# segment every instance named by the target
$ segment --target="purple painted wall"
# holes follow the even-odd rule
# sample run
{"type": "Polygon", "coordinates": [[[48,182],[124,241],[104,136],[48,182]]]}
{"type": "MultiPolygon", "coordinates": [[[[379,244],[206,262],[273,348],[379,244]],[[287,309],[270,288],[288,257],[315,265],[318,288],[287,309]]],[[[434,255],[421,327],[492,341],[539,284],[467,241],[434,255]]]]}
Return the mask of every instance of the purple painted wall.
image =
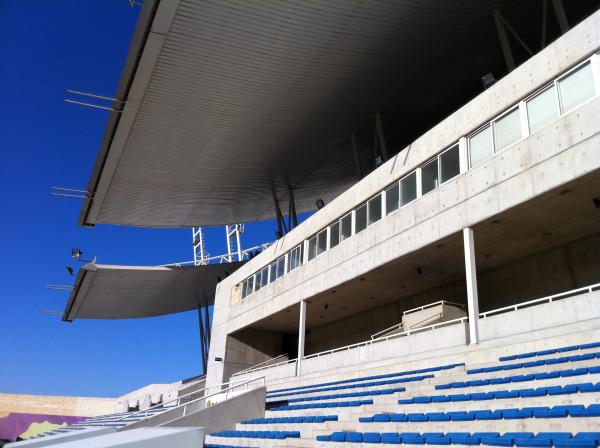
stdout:
{"type": "Polygon", "coordinates": [[[87,417],[73,416],[62,416],[42,414],[14,413],[10,413],[9,415],[2,418],[0,418],[0,440],[7,440],[14,441],[22,434],[26,432],[33,423],[44,423],[44,422],[57,425],[68,424],[73,424],[85,419],[87,417]]]}

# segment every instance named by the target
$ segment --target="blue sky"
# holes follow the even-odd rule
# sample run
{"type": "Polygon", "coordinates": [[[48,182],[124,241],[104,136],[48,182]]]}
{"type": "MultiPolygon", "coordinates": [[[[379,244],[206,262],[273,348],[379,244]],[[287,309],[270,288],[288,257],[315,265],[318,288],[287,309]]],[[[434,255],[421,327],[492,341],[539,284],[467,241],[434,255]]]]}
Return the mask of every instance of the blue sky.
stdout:
{"type": "MultiPolygon", "coordinates": [[[[128,0],[0,0],[0,84],[2,103],[0,110],[0,201],[0,392],[61,395],[116,396],[150,383],[174,381],[200,373],[197,314],[193,312],[155,318],[118,321],[77,321],[71,324],[61,322],[59,317],[44,315],[42,310],[63,310],[68,293],[46,290],[45,284],[71,284],[74,278],[68,276],[64,265],[76,265],[70,258],[70,248],[81,247],[87,257],[97,256],[100,263],[135,264],[159,264],[192,259],[191,229],[144,229],[104,226],[88,229],[76,225],[81,202],[76,199],[54,198],[49,195],[51,185],[84,189],[92,169],[107,117],[106,112],[65,104],[65,88],[112,96],[115,92],[139,10],[129,6],[128,0]]],[[[242,244],[247,247],[273,239],[273,222],[249,225],[242,244]]],[[[207,243],[212,254],[225,253],[224,229],[220,227],[209,229],[207,243]]]]}

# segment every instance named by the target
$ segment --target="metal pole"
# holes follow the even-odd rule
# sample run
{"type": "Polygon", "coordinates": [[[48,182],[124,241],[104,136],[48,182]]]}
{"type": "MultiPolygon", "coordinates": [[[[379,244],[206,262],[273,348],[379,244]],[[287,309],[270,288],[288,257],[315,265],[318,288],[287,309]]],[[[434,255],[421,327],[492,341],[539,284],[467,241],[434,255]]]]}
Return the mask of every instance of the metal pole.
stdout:
{"type": "Polygon", "coordinates": [[[463,231],[465,266],[467,294],[468,306],[469,328],[469,344],[471,345],[479,343],[479,333],[478,329],[479,313],[477,278],[474,242],[474,234],[472,228],[465,228],[463,231]]]}
{"type": "Polygon", "coordinates": [[[357,179],[361,179],[362,177],[362,170],[360,160],[360,151],[357,138],[353,133],[351,137],[354,158],[355,170],[357,179]]]}
{"type": "Polygon", "coordinates": [[[504,24],[500,11],[494,9],[494,19],[497,31],[505,61],[508,71],[512,71],[516,67],[514,59],[504,24]]]}
{"type": "Polygon", "coordinates": [[[207,359],[205,351],[205,338],[203,326],[203,322],[201,309],[199,306],[198,311],[198,316],[200,336],[200,340],[201,356],[203,373],[205,374],[206,372],[207,367],[206,362],[207,364],[207,359]]]}
{"type": "Polygon", "coordinates": [[[566,33],[570,28],[566,14],[563,5],[562,0],[552,0],[553,8],[562,34],[566,33]]]}
{"type": "Polygon", "coordinates": [[[383,130],[381,116],[379,112],[375,116],[379,144],[381,151],[382,157],[384,161],[387,161],[389,157],[388,154],[387,147],[383,130]]]}

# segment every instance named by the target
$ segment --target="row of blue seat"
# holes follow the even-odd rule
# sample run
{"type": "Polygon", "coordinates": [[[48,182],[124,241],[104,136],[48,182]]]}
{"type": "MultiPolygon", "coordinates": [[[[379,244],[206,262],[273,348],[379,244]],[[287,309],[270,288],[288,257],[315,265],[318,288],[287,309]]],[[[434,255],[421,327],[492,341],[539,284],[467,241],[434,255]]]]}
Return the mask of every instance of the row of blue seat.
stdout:
{"type": "Polygon", "coordinates": [[[520,409],[516,408],[493,410],[458,411],[440,412],[416,413],[384,413],[376,414],[370,417],[360,417],[359,421],[363,423],[405,422],[454,421],[492,420],[536,418],[561,418],[569,416],[574,417],[596,417],[600,416],[600,404],[593,404],[586,407],[582,405],[565,405],[555,406],[551,408],[547,407],[527,407],[520,409]]]}
{"type": "Polygon", "coordinates": [[[499,358],[500,361],[509,361],[517,359],[523,359],[535,357],[548,355],[558,353],[562,353],[572,351],[596,348],[600,347],[600,342],[594,342],[585,344],[568,346],[552,349],[530,352],[500,357],[499,358]]]}
{"type": "Polygon", "coordinates": [[[241,424],[284,424],[307,423],[323,423],[329,421],[338,421],[338,415],[329,415],[327,416],[302,416],[292,417],[270,418],[255,418],[247,420],[242,421],[241,424]]]}
{"type": "Polygon", "coordinates": [[[498,365],[488,367],[472,369],[468,369],[465,373],[470,374],[489,373],[504,370],[514,370],[524,368],[528,368],[537,367],[545,365],[553,365],[571,362],[583,361],[595,359],[600,359],[600,352],[596,352],[594,353],[589,353],[576,355],[552,358],[541,360],[530,361],[522,363],[517,363],[498,365]]]}
{"type": "Polygon", "coordinates": [[[504,377],[500,377],[459,382],[453,382],[434,386],[436,390],[445,390],[455,388],[478,387],[478,386],[495,385],[519,382],[524,382],[536,380],[540,380],[553,379],[561,377],[571,377],[590,374],[596,374],[600,373],[600,366],[595,366],[591,367],[561,370],[546,372],[542,372],[534,374],[524,374],[504,377]]]}
{"type": "Polygon", "coordinates": [[[408,375],[415,375],[427,373],[431,373],[451,369],[466,365],[463,363],[459,363],[414,370],[385,374],[361,377],[357,378],[309,385],[268,391],[267,397],[280,392],[284,392],[307,389],[317,388],[363,381],[369,381],[408,375]]]}
{"type": "Polygon", "coordinates": [[[349,389],[374,387],[378,386],[398,384],[402,383],[420,381],[434,377],[433,373],[432,374],[422,375],[391,380],[374,381],[368,382],[337,386],[328,387],[324,388],[300,391],[269,396],[268,398],[271,399],[278,397],[285,397],[302,394],[315,393],[349,389]]]}
{"type": "Polygon", "coordinates": [[[591,383],[570,384],[562,386],[550,386],[534,388],[529,388],[509,390],[503,390],[465,394],[436,395],[426,396],[419,396],[411,398],[398,400],[398,404],[412,404],[433,403],[454,402],[517,398],[525,398],[560,395],[579,393],[600,392],[600,382],[595,384],[591,383]]]}
{"type": "Polygon", "coordinates": [[[316,403],[305,404],[299,405],[286,405],[280,406],[270,409],[272,411],[288,411],[293,410],[316,409],[328,408],[345,407],[355,407],[364,405],[369,404],[373,404],[373,400],[355,400],[357,401],[338,402],[316,403]]]}
{"type": "Polygon", "coordinates": [[[290,403],[309,401],[330,400],[345,398],[349,398],[369,396],[385,395],[389,395],[394,393],[403,392],[406,390],[404,387],[398,387],[400,388],[379,389],[368,391],[357,392],[340,394],[326,395],[322,395],[309,397],[305,397],[286,400],[290,403]]]}
{"type": "Polygon", "coordinates": [[[245,431],[229,430],[219,431],[220,432],[211,433],[211,436],[219,437],[240,438],[248,438],[271,439],[278,439],[282,440],[288,438],[300,438],[300,431],[245,431]]]}
{"type": "Polygon", "coordinates": [[[203,448],[251,448],[253,447],[234,446],[227,445],[213,444],[204,444],[203,448]]]}
{"type": "Polygon", "coordinates": [[[538,447],[596,447],[600,442],[600,432],[581,432],[574,435],[566,432],[541,432],[535,435],[531,432],[508,432],[501,435],[497,432],[477,432],[473,433],[463,432],[452,432],[448,433],[436,432],[423,433],[407,432],[400,433],[352,432],[334,432],[329,435],[321,435],[316,437],[317,441],[326,442],[335,442],[389,444],[404,444],[419,445],[423,444],[438,445],[478,445],[482,444],[497,446],[538,447]]]}

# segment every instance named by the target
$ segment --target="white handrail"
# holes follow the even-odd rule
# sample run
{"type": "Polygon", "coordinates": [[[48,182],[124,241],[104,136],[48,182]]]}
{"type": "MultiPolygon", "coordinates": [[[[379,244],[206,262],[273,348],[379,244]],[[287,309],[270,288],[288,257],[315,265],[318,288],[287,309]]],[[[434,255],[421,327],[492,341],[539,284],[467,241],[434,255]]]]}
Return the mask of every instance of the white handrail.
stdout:
{"type": "Polygon", "coordinates": [[[401,328],[404,326],[404,322],[400,322],[400,323],[387,328],[383,330],[372,335],[371,334],[371,339],[376,339],[376,338],[401,328]]]}
{"type": "MultiPolygon", "coordinates": [[[[216,260],[220,263],[228,262],[230,258],[231,259],[237,258],[238,254],[237,252],[233,253],[229,253],[205,258],[202,262],[207,262],[204,264],[210,264],[210,262],[216,260]]],[[[274,243],[268,242],[256,246],[241,250],[242,257],[248,257],[251,252],[257,250],[264,250],[274,243]]],[[[195,265],[197,261],[194,260],[190,261],[186,261],[159,265],[159,267],[172,267],[190,265],[195,265]]]]}
{"type": "Polygon", "coordinates": [[[203,398],[206,398],[215,394],[207,395],[205,394],[201,397],[194,399],[183,404],[182,404],[180,399],[205,392],[216,387],[221,387],[228,384],[237,384],[226,389],[219,390],[215,393],[220,393],[226,390],[240,386],[262,378],[264,383],[265,376],[248,380],[230,381],[215,385],[205,387],[197,391],[191,392],[156,405],[150,407],[144,410],[140,410],[133,413],[128,413],[114,422],[118,422],[130,418],[136,415],[144,413],[145,414],[144,419],[148,419],[148,412],[159,407],[165,407],[165,403],[177,402],[176,406],[171,406],[165,409],[165,411],[175,409],[179,407],[184,406],[203,398]]]}
{"type": "Polygon", "coordinates": [[[313,354],[304,357],[303,359],[308,359],[347,350],[358,347],[365,346],[401,337],[408,336],[415,333],[432,330],[450,325],[469,321],[467,316],[450,320],[414,329],[409,329],[403,332],[358,343],[313,354]]]}
{"type": "Polygon", "coordinates": [[[546,302],[551,303],[552,301],[567,298],[571,296],[592,292],[595,290],[600,289],[600,283],[568,291],[541,298],[528,301],[517,304],[488,311],[479,314],[479,318],[485,318],[489,316],[517,310],[526,307],[546,302]]]}
{"type": "MultiPolygon", "coordinates": [[[[281,362],[275,364],[271,364],[253,369],[254,370],[248,370],[244,371],[244,374],[261,371],[267,369],[275,367],[292,363],[296,363],[297,359],[298,358],[293,358],[295,359],[292,359],[281,362]]],[[[231,375],[233,376],[231,377],[242,374],[242,372],[237,372],[231,375]]]]}
{"type": "Polygon", "coordinates": [[[419,311],[436,306],[445,304],[454,306],[462,308],[466,308],[466,305],[458,303],[445,300],[441,300],[436,302],[411,309],[407,310],[403,312],[403,316],[414,312],[419,311]]]}
{"type": "Polygon", "coordinates": [[[252,366],[239,372],[235,373],[239,375],[255,370],[257,368],[269,363],[270,362],[278,359],[283,357],[287,357],[288,355],[289,354],[285,353],[262,362],[252,366]]]}

